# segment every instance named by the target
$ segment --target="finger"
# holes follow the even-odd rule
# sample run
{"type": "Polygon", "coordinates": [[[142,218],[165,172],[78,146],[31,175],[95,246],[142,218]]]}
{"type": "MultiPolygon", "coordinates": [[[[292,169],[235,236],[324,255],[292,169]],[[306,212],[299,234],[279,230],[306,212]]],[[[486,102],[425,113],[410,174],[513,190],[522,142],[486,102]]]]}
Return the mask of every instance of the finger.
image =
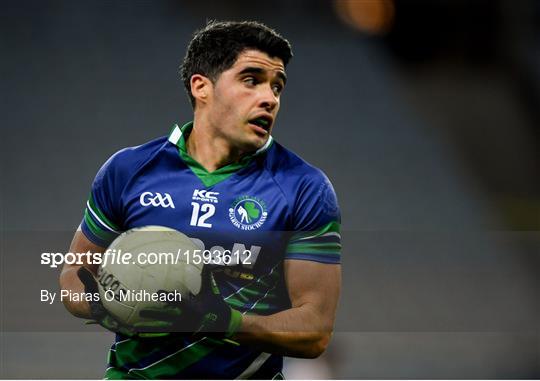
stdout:
{"type": "Polygon", "coordinates": [[[212,293],[214,292],[214,288],[215,282],[213,275],[213,268],[209,264],[205,264],[201,273],[201,288],[199,294],[199,295],[203,295],[209,292],[212,293]]]}
{"type": "Polygon", "coordinates": [[[138,337],[143,338],[157,338],[161,337],[168,336],[171,334],[168,332],[142,332],[138,334],[138,337]]]}
{"type": "Polygon", "coordinates": [[[142,318],[157,320],[172,321],[177,320],[181,316],[182,312],[180,309],[176,308],[168,310],[160,309],[153,309],[150,308],[139,311],[139,316],[142,318]]]}
{"type": "Polygon", "coordinates": [[[151,334],[168,333],[172,330],[173,324],[167,321],[154,321],[150,322],[141,323],[143,322],[134,324],[134,329],[140,337],[142,334],[151,334]]]}

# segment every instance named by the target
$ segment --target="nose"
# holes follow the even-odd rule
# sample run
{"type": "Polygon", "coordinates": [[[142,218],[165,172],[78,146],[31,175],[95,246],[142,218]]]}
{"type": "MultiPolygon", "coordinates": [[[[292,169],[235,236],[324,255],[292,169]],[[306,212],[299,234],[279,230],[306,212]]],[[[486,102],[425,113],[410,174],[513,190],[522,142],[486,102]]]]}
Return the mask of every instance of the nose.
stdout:
{"type": "Polygon", "coordinates": [[[264,90],[260,91],[262,92],[259,106],[269,112],[273,111],[277,106],[279,103],[279,99],[276,95],[271,87],[271,86],[266,87],[265,85],[264,90]]]}

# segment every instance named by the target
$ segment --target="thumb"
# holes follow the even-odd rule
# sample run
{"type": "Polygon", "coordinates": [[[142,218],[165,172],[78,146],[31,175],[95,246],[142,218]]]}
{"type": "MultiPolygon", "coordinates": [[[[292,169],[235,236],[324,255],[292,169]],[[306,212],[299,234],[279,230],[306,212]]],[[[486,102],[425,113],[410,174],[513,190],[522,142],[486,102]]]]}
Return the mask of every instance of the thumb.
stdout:
{"type": "Polygon", "coordinates": [[[79,278],[83,284],[87,293],[97,293],[98,291],[98,287],[97,282],[92,272],[87,268],[83,266],[82,266],[77,270],[77,274],[79,278]]]}
{"type": "Polygon", "coordinates": [[[201,287],[200,291],[198,295],[213,294],[219,294],[219,290],[213,275],[213,268],[209,264],[205,264],[203,268],[201,275],[201,287]]]}

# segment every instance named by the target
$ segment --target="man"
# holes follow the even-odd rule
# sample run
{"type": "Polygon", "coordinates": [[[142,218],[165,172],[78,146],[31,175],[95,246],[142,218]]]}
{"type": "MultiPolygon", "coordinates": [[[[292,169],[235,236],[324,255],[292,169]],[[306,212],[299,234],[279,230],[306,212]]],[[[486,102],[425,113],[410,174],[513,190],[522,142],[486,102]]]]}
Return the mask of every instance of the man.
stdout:
{"type": "MultiPolygon", "coordinates": [[[[182,77],[194,110],[193,122],[174,127],[170,135],[137,147],[121,150],[106,162],[95,178],[80,229],[75,233],[70,252],[102,252],[119,233],[138,226],[159,225],[173,228],[202,243],[206,249],[250,249],[250,261],[214,267],[211,276],[203,277],[204,293],[171,308],[171,314],[145,311],[147,317],[153,317],[173,333],[187,326],[199,334],[137,335],[122,327],[96,303],[65,301],[66,307],[74,316],[97,319],[103,326],[119,333],[110,351],[106,378],[281,378],[282,355],[310,358],[318,357],[327,347],[332,332],[340,285],[340,217],[334,190],[325,175],[274,141],[271,134],[280,105],[280,98],[286,82],[285,67],[292,55],[290,44],[273,30],[257,22],[212,22],[195,34],[188,47],[182,67],[182,77]]],[[[79,292],[95,288],[96,265],[65,265],[60,278],[61,288],[79,292]]],[[[210,274],[206,264],[204,274],[210,274]]]]}

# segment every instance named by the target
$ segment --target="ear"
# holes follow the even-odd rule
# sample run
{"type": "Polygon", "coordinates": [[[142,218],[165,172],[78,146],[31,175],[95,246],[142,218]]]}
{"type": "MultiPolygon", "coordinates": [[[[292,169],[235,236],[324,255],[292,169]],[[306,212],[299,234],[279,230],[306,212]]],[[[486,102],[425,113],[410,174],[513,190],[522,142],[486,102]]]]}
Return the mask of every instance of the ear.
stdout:
{"type": "Polygon", "coordinates": [[[212,91],[213,87],[212,81],[207,77],[200,74],[195,74],[191,76],[190,84],[191,86],[191,93],[198,103],[203,103],[201,104],[207,103],[209,97],[212,91]]]}

